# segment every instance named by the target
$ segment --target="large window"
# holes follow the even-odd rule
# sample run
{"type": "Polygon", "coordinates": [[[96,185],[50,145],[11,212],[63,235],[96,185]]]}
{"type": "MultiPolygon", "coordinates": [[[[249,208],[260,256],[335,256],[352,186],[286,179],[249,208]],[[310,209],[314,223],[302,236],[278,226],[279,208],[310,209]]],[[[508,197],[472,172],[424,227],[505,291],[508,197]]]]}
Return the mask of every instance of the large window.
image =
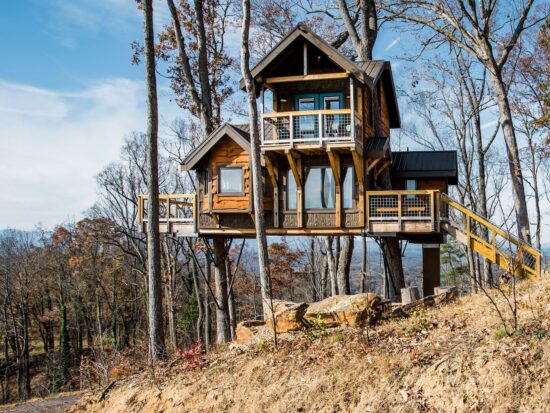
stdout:
{"type": "Polygon", "coordinates": [[[354,206],[354,202],[356,194],[355,177],[354,170],[352,166],[344,167],[344,176],[342,192],[343,192],[343,209],[352,209],[354,206]]]}
{"type": "Polygon", "coordinates": [[[287,173],[287,177],[286,208],[288,210],[297,210],[297,187],[295,179],[293,174],[290,169],[287,173]]]}
{"type": "Polygon", "coordinates": [[[335,183],[333,174],[330,167],[311,167],[306,172],[307,174],[305,184],[305,205],[306,209],[335,209],[335,183]]]}
{"type": "Polygon", "coordinates": [[[224,195],[243,195],[243,171],[242,167],[220,167],[218,170],[218,193],[224,195]]]}

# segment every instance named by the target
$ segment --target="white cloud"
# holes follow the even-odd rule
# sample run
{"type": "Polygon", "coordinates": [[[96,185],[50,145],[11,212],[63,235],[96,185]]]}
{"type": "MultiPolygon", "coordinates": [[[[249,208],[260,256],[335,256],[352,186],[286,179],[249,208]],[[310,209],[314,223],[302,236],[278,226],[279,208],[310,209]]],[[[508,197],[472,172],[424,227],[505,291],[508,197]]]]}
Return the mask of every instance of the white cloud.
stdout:
{"type": "Polygon", "coordinates": [[[96,187],[94,176],[108,163],[118,158],[121,143],[124,135],[133,130],[144,130],[144,95],[141,83],[119,78],[106,80],[79,91],[63,93],[0,81],[0,179],[0,228],[8,226],[31,230],[38,221],[49,227],[67,219],[79,218],[82,212],[91,206],[96,198],[96,187]]]}
{"type": "Polygon", "coordinates": [[[397,37],[392,40],[385,49],[385,51],[388,51],[394,47],[401,41],[400,37],[397,37]]]}

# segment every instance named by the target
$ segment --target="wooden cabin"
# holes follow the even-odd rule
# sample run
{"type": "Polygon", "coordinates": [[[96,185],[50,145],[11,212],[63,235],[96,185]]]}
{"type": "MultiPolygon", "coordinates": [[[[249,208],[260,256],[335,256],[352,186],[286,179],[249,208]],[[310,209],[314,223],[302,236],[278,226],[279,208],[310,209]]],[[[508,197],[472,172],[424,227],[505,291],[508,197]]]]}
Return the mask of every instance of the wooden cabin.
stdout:
{"type": "MultiPolygon", "coordinates": [[[[401,239],[424,244],[425,271],[431,272],[428,292],[439,281],[439,244],[445,241],[444,226],[450,201],[446,195],[450,186],[458,182],[457,155],[455,151],[391,152],[390,132],[401,125],[391,64],[385,61],[351,61],[306,27],[300,24],[252,69],[261,106],[260,121],[265,220],[267,235],[331,235],[364,234],[401,239]]],[[[187,236],[222,237],[254,237],[255,233],[251,173],[249,125],[225,124],[219,127],[188,155],[181,166],[182,171],[193,171],[196,176],[196,195],[161,195],[161,231],[187,236]]],[[[139,214],[142,222],[146,224],[145,207],[146,197],[141,197],[139,214]]],[[[477,239],[482,255],[489,248],[472,235],[468,240],[477,239]]],[[[494,239],[492,250],[485,255],[496,262],[494,239]]],[[[474,213],[469,219],[481,221],[474,213]]]]}
{"type": "MultiPolygon", "coordinates": [[[[390,143],[390,129],[400,127],[399,111],[390,63],[382,61],[352,62],[301,24],[252,69],[261,103],[260,125],[263,160],[264,203],[267,233],[275,235],[328,234],[360,234],[364,232],[390,234],[404,236],[408,233],[435,235],[434,242],[441,239],[435,216],[439,191],[446,192],[449,184],[456,184],[456,152],[433,153],[433,158],[441,163],[450,160],[447,171],[429,170],[431,153],[392,153],[390,143]],[[381,174],[389,172],[395,189],[410,191],[406,195],[384,192],[378,182],[381,174]],[[422,158],[424,171],[407,168],[414,165],[413,156],[422,158]]],[[[224,124],[208,137],[183,161],[182,171],[195,171],[197,178],[197,230],[201,235],[254,236],[253,209],[250,179],[250,141],[248,126],[224,124]]]]}

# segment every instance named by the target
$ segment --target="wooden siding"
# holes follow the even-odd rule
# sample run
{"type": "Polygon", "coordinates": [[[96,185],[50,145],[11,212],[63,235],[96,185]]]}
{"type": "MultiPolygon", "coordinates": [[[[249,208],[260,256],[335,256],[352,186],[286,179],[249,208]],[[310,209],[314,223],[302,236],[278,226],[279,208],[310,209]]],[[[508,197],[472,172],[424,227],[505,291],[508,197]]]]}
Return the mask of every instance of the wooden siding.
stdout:
{"type": "Polygon", "coordinates": [[[210,161],[212,201],[212,211],[223,210],[241,210],[246,211],[250,210],[250,202],[249,198],[250,192],[250,179],[249,154],[235,142],[229,138],[222,138],[211,150],[210,161]],[[243,186],[243,195],[220,195],[218,192],[218,168],[227,166],[234,167],[242,167],[244,179],[243,186]]]}
{"type": "MultiPolygon", "coordinates": [[[[220,140],[212,149],[210,156],[210,163],[209,167],[210,175],[210,188],[212,195],[212,212],[225,211],[229,213],[241,211],[251,212],[253,203],[251,196],[250,167],[250,161],[249,154],[244,149],[231,139],[226,137],[220,140]],[[218,177],[219,167],[243,167],[243,191],[242,195],[223,195],[218,193],[218,177]]],[[[272,210],[273,206],[271,185],[267,181],[267,189],[264,199],[264,209],[268,211],[272,210]]],[[[202,198],[203,201],[201,211],[208,211],[209,194],[205,193],[202,198]]]]}
{"type": "Polygon", "coordinates": [[[378,82],[378,89],[380,108],[381,130],[381,137],[390,137],[390,123],[388,106],[386,92],[382,82],[378,82]]]}
{"type": "MultiPolygon", "coordinates": [[[[443,193],[448,193],[448,183],[446,178],[420,178],[416,179],[417,183],[417,190],[438,190],[443,193]]],[[[392,189],[397,190],[405,190],[405,179],[399,178],[393,178],[392,181],[392,189]]]]}

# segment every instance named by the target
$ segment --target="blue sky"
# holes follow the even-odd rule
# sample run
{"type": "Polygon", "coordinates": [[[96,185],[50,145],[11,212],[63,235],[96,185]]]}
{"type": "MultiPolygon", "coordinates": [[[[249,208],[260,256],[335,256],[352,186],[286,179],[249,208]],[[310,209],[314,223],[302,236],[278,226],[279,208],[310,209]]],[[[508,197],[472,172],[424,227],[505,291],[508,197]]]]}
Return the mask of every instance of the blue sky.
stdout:
{"type": "MultiPolygon", "coordinates": [[[[144,130],[145,104],[143,67],[131,65],[131,41],[142,39],[142,17],[133,0],[2,0],[0,4],[0,50],[2,57],[0,68],[0,201],[0,228],[33,229],[38,222],[48,228],[65,221],[81,219],[83,212],[95,203],[97,189],[94,177],[109,163],[117,160],[124,136],[130,132],[144,130]]],[[[395,59],[411,49],[413,40],[410,34],[401,33],[385,25],[377,41],[374,58],[391,60],[397,88],[408,89],[407,69],[412,65],[395,59]]],[[[185,115],[171,100],[170,90],[165,79],[159,78],[159,96],[161,133],[174,119],[185,115]]],[[[170,18],[164,0],[155,0],[155,22],[157,32],[170,18]]],[[[233,45],[232,55],[238,57],[239,30],[230,30],[228,43],[233,45]]],[[[401,99],[401,115],[404,122],[415,120],[401,99]]],[[[486,122],[490,126],[496,123],[496,116],[486,122]]],[[[393,146],[397,148],[398,140],[394,139],[393,146]]]]}
{"type": "MultiPolygon", "coordinates": [[[[3,58],[0,67],[0,183],[0,227],[32,229],[38,222],[48,228],[65,221],[78,219],[95,202],[97,189],[94,177],[105,165],[117,159],[124,135],[134,130],[143,130],[145,109],[144,100],[143,67],[131,65],[131,42],[142,38],[142,17],[133,0],[6,0],[0,2],[0,48],[3,58]]],[[[159,83],[161,126],[168,126],[175,117],[184,115],[171,100],[168,85],[160,78],[159,83]]],[[[163,0],[156,2],[156,30],[170,19],[163,0]]],[[[399,36],[383,34],[377,47],[381,51],[398,43],[399,36]]],[[[238,29],[231,33],[233,45],[238,41],[238,29]]]]}

